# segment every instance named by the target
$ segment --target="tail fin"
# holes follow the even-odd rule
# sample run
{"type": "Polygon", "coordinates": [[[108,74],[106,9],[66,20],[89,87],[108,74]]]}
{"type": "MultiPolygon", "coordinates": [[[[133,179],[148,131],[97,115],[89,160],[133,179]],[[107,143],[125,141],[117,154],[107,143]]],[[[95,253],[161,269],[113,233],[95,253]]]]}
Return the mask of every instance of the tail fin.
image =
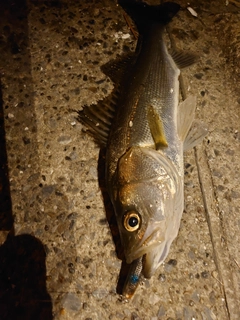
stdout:
{"type": "Polygon", "coordinates": [[[149,24],[158,22],[164,24],[164,25],[170,22],[171,20],[177,13],[180,9],[180,5],[176,3],[172,2],[166,2],[159,5],[151,6],[145,3],[134,0],[119,0],[118,2],[123,9],[127,12],[134,21],[138,28],[140,32],[143,27],[149,24]]]}

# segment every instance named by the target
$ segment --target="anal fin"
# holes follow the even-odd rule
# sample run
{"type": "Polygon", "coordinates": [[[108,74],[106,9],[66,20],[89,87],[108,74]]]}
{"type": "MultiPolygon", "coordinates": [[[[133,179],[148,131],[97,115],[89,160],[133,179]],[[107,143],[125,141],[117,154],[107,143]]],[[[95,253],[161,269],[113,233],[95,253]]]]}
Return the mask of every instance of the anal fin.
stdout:
{"type": "Polygon", "coordinates": [[[173,49],[169,51],[169,52],[172,58],[179,69],[183,69],[192,65],[198,61],[199,57],[194,53],[190,52],[186,52],[178,50],[173,50],[173,49]]]}
{"type": "Polygon", "coordinates": [[[184,142],[185,139],[193,122],[195,113],[196,105],[196,97],[192,95],[179,104],[178,109],[177,129],[179,138],[184,142]]]}
{"type": "Polygon", "coordinates": [[[188,150],[194,147],[204,139],[208,132],[208,128],[207,128],[206,124],[199,120],[194,120],[194,121],[190,129],[184,142],[184,151],[188,150]]]}
{"type": "Polygon", "coordinates": [[[194,120],[195,111],[196,107],[196,97],[194,96],[190,96],[178,105],[178,133],[179,137],[184,143],[184,151],[189,150],[189,149],[194,147],[200,142],[201,142],[208,132],[206,125],[202,122],[198,120],[194,120]]]}

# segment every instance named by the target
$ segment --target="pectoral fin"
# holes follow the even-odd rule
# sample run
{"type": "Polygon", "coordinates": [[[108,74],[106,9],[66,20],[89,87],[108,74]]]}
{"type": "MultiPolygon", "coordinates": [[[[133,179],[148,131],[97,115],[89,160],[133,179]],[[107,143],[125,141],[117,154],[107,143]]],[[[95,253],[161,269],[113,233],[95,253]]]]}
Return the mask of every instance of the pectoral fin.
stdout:
{"type": "Polygon", "coordinates": [[[151,133],[155,144],[156,150],[160,149],[164,147],[167,147],[168,145],[166,138],[162,121],[159,115],[155,109],[151,106],[149,106],[147,111],[147,115],[150,131],[151,133]]]}
{"type": "Polygon", "coordinates": [[[183,141],[186,139],[188,133],[191,126],[193,122],[195,113],[196,105],[196,97],[194,96],[190,96],[178,105],[178,114],[177,125],[179,138],[183,141]]]}
{"type": "Polygon", "coordinates": [[[208,131],[206,124],[198,120],[194,120],[194,121],[190,129],[184,142],[184,151],[188,150],[194,147],[203,140],[203,138],[207,135],[208,131]]]}

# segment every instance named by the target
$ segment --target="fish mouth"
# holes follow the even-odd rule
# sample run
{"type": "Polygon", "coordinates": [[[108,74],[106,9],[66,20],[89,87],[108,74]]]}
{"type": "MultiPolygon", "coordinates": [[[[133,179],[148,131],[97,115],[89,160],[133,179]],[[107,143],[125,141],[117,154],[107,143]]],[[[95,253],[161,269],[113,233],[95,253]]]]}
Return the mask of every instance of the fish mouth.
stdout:
{"type": "Polygon", "coordinates": [[[130,297],[131,293],[135,291],[139,281],[142,277],[150,279],[156,270],[159,266],[165,259],[168,253],[169,249],[169,245],[167,241],[163,241],[161,244],[157,245],[156,244],[149,247],[136,253],[137,258],[133,260],[130,264],[128,277],[126,281],[125,288],[126,286],[130,297]],[[140,256],[137,255],[140,254],[140,256]]]}
{"type": "Polygon", "coordinates": [[[159,259],[159,255],[154,253],[156,252],[154,251],[158,251],[158,246],[155,250],[151,251],[147,254],[145,254],[134,260],[130,263],[127,276],[124,285],[122,293],[123,297],[128,300],[131,299],[135,292],[139,284],[143,278],[151,278],[156,269],[159,265],[159,262],[164,260],[167,253],[167,247],[165,242],[160,246],[164,249],[161,251],[160,257],[160,261],[159,259]]]}
{"type": "Polygon", "coordinates": [[[141,257],[145,256],[144,260],[146,260],[149,252],[160,246],[165,241],[165,237],[163,232],[162,231],[162,227],[164,227],[161,223],[161,227],[160,229],[157,225],[154,229],[156,230],[148,229],[147,229],[143,237],[139,243],[135,246],[131,247],[130,249],[125,251],[125,255],[126,261],[129,265],[130,264],[135,260],[140,258],[141,257]]]}

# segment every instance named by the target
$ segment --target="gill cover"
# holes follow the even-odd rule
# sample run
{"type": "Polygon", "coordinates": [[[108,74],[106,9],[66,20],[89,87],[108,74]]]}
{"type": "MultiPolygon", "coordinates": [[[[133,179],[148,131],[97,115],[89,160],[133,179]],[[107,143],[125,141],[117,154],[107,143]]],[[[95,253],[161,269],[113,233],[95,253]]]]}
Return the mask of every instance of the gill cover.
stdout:
{"type": "Polygon", "coordinates": [[[161,243],[165,243],[168,230],[169,220],[174,213],[176,198],[179,194],[179,178],[176,169],[169,159],[165,157],[154,149],[137,147],[132,147],[120,158],[115,176],[115,187],[113,191],[113,202],[117,216],[117,220],[122,242],[124,248],[127,264],[149,252],[155,247],[159,247],[161,243]]]}

